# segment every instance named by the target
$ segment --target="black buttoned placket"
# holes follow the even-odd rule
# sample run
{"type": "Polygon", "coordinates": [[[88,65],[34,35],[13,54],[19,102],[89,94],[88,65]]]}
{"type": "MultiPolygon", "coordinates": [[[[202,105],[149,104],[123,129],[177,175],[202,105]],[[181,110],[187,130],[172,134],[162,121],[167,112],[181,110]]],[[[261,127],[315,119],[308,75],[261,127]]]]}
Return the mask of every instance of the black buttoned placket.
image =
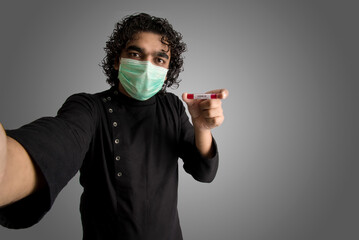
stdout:
{"type": "Polygon", "coordinates": [[[119,122],[118,115],[116,111],[116,104],[114,104],[114,100],[115,102],[119,93],[116,89],[112,91],[108,91],[109,95],[102,98],[103,101],[107,110],[108,116],[108,118],[110,122],[109,126],[111,127],[110,132],[112,132],[113,144],[113,151],[114,157],[113,155],[115,170],[115,177],[119,182],[123,176],[123,169],[120,162],[121,158],[120,153],[120,138],[121,136],[119,130],[119,122]]]}
{"type": "Polygon", "coordinates": [[[153,138],[156,122],[156,102],[154,97],[146,101],[139,101],[125,96],[116,91],[109,92],[109,96],[104,96],[103,100],[106,110],[112,137],[114,172],[117,206],[117,214],[121,227],[126,220],[129,226],[136,226],[133,228],[129,227],[123,228],[127,235],[135,237],[146,236],[149,224],[149,219],[150,203],[148,193],[149,189],[149,172],[152,170],[148,168],[148,159],[151,158],[152,150],[152,143],[151,139],[153,138]],[[122,125],[123,121],[126,124],[122,125]]]}

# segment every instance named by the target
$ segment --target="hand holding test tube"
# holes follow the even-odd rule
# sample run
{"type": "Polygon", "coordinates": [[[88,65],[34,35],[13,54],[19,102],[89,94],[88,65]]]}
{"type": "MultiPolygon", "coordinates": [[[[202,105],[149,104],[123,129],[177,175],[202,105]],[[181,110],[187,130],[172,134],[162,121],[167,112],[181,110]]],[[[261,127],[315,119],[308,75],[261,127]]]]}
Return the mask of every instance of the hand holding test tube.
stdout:
{"type": "Polygon", "coordinates": [[[183,101],[187,104],[190,115],[191,115],[193,124],[195,128],[204,129],[211,129],[220,125],[221,125],[224,119],[222,105],[222,100],[226,98],[229,94],[227,89],[217,89],[219,90],[214,90],[204,93],[183,93],[182,96],[183,101]]]}
{"type": "Polygon", "coordinates": [[[214,151],[213,152],[212,136],[211,129],[219,126],[223,123],[224,119],[223,111],[222,106],[222,99],[225,99],[228,95],[228,89],[220,89],[216,90],[210,91],[204,94],[193,94],[183,93],[182,96],[183,101],[187,104],[189,112],[191,116],[194,129],[196,145],[201,155],[207,158],[213,157],[214,151]]]}

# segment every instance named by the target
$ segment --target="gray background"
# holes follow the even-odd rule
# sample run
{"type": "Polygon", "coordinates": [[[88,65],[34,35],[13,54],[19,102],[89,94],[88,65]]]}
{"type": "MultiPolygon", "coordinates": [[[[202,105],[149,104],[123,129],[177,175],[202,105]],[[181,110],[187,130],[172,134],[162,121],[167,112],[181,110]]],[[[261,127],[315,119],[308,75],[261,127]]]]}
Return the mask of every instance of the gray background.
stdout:
{"type": "MultiPolygon", "coordinates": [[[[103,47],[116,21],[129,14],[142,11],[166,18],[183,34],[188,46],[181,86],[173,92],[179,95],[184,91],[199,92],[219,88],[229,88],[230,96],[223,103],[226,120],[221,127],[213,131],[219,145],[221,161],[217,177],[212,184],[197,183],[181,169],[180,176],[179,201],[180,218],[185,239],[296,240],[359,240],[358,143],[358,68],[359,41],[358,30],[358,1],[223,1],[132,1],[98,1],[94,4],[87,1],[1,1],[0,8],[0,70],[1,74],[0,97],[0,120],[6,128],[15,128],[43,116],[53,116],[68,96],[78,92],[98,92],[108,88],[103,74],[98,64],[104,56],[103,47]]],[[[78,207],[81,190],[77,175],[60,194],[52,209],[40,223],[29,229],[13,231],[0,227],[0,239],[82,239],[82,231],[78,207]]]]}

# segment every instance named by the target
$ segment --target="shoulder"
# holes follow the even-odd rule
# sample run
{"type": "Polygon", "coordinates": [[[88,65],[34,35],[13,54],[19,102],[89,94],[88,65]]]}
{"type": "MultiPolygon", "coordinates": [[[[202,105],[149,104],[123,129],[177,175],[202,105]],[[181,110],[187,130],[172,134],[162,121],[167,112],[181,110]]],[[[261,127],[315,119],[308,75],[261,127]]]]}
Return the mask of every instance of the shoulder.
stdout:
{"type": "Polygon", "coordinates": [[[78,93],[72,95],[67,98],[66,102],[70,101],[81,102],[85,104],[93,104],[100,103],[106,96],[110,95],[111,89],[110,89],[108,90],[107,90],[95,93],[88,93],[84,92],[78,93]]]}
{"type": "Polygon", "coordinates": [[[102,92],[94,93],[84,93],[86,92],[78,93],[74,94],[68,97],[64,103],[59,111],[59,112],[70,109],[82,109],[87,111],[96,112],[99,107],[100,107],[102,103],[101,100],[104,95],[107,95],[105,94],[111,90],[107,90],[102,92]]]}
{"type": "Polygon", "coordinates": [[[175,94],[170,92],[168,92],[164,94],[159,96],[159,101],[166,106],[167,110],[172,111],[170,112],[174,113],[179,116],[180,115],[181,115],[185,112],[185,108],[183,103],[181,99],[175,94]]]}
{"type": "Polygon", "coordinates": [[[173,93],[169,92],[166,93],[162,95],[160,95],[160,99],[161,99],[168,102],[177,106],[177,107],[182,104],[182,102],[178,96],[173,93]]]}

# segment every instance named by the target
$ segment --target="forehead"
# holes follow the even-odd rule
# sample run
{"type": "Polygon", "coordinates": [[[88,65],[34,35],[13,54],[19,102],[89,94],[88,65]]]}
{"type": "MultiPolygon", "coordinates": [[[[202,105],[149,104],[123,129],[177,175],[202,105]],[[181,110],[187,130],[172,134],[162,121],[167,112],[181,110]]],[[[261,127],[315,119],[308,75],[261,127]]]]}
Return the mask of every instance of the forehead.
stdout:
{"type": "Polygon", "coordinates": [[[129,40],[126,45],[126,49],[129,46],[134,45],[144,49],[148,51],[160,51],[169,52],[169,46],[165,44],[161,41],[162,37],[160,34],[158,34],[150,32],[140,32],[133,35],[132,39],[129,40]]]}

